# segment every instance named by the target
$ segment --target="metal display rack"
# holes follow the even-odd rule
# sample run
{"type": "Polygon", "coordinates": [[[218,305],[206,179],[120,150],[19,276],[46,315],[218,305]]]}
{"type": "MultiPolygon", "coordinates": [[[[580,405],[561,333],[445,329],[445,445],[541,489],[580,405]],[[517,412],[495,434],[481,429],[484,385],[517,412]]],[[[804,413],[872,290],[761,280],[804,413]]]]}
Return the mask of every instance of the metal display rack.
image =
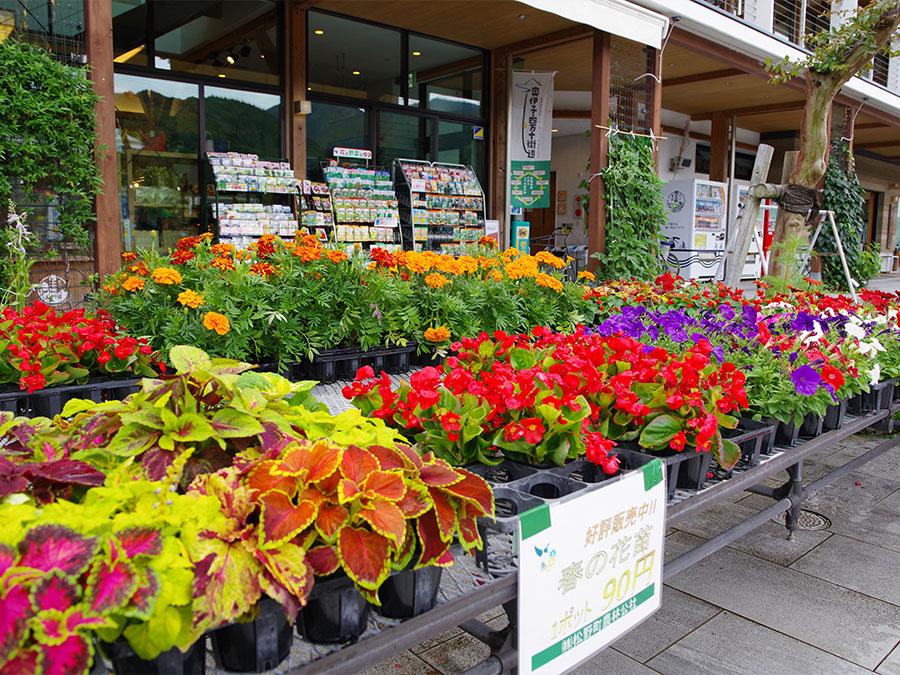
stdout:
{"type": "Polygon", "coordinates": [[[475,243],[484,234],[485,206],[484,192],[472,167],[466,165],[395,158],[392,167],[392,176],[398,196],[401,228],[406,249],[459,252],[468,244],[475,243]]]}
{"type": "MultiPolygon", "coordinates": [[[[358,672],[393,656],[453,627],[457,626],[491,647],[490,657],[466,672],[481,675],[509,672],[516,667],[517,558],[512,549],[512,534],[489,533],[487,545],[493,560],[489,573],[480,568],[473,557],[454,547],[455,564],[445,570],[438,606],[422,615],[402,622],[383,619],[374,614],[368,629],[357,643],[341,647],[313,646],[295,637],[290,658],[278,668],[276,672],[297,675],[358,672]],[[476,619],[480,614],[502,605],[509,618],[509,626],[497,632],[476,619]]],[[[666,527],[676,525],[743,491],[766,496],[774,500],[773,504],[697,547],[666,563],[663,569],[663,578],[668,579],[782,513],[787,513],[786,525],[790,537],[797,528],[801,505],[807,497],[900,444],[900,436],[889,439],[810,484],[803,485],[803,461],[811,455],[865,429],[873,427],[890,428],[893,415],[900,411],[900,403],[890,402],[889,408],[856,416],[847,415],[842,426],[792,447],[777,445],[756,466],[736,469],[728,480],[711,480],[701,491],[677,489],[667,508],[666,527]],[[786,470],[789,479],[777,488],[762,483],[786,470]]]]}
{"type": "Polygon", "coordinates": [[[298,227],[296,198],[298,194],[298,181],[293,175],[289,162],[283,159],[273,162],[261,160],[245,160],[249,162],[255,161],[261,166],[239,165],[233,164],[237,157],[250,157],[236,153],[221,153],[212,152],[206,154],[211,169],[213,202],[210,208],[216,223],[217,241],[243,246],[258,237],[268,234],[292,236],[298,227]],[[281,197],[281,202],[263,199],[264,195],[281,197]],[[219,163],[226,158],[229,164],[219,163]]]}

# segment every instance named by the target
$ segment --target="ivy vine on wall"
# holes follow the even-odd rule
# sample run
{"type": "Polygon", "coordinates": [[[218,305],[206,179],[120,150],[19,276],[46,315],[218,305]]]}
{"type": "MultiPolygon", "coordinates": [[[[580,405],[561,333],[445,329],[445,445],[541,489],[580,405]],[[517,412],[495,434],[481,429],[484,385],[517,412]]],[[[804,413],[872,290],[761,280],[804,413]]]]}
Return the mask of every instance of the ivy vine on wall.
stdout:
{"type": "Polygon", "coordinates": [[[95,127],[94,110],[97,98],[92,89],[86,69],[68,66],[53,59],[46,49],[10,38],[0,43],[0,171],[0,203],[5,205],[17,184],[21,184],[29,201],[38,191],[56,196],[60,233],[81,247],[88,246],[90,238],[85,227],[94,218],[93,203],[101,183],[94,159],[95,127]]]}
{"type": "Polygon", "coordinates": [[[614,133],[609,140],[608,165],[600,171],[604,182],[607,215],[605,253],[596,253],[591,256],[599,260],[598,279],[628,279],[649,280],[662,273],[663,267],[660,256],[660,228],[665,224],[666,212],[662,191],[663,183],[656,172],[652,139],[614,133]]]}

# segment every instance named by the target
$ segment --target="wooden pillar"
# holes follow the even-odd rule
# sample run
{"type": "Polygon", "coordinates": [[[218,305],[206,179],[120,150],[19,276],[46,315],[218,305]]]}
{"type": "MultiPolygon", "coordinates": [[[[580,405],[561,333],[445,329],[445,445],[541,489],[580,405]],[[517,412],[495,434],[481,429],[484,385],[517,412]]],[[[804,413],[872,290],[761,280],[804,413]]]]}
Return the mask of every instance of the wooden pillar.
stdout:
{"type": "MultiPolygon", "coordinates": [[[[608,138],[604,130],[596,127],[609,125],[609,97],[611,53],[610,48],[610,34],[595,29],[593,36],[592,83],[590,162],[590,174],[597,174],[607,165],[608,151],[608,138]]],[[[588,254],[605,252],[606,205],[601,195],[605,192],[601,176],[597,176],[590,180],[588,222],[588,254]]],[[[590,258],[590,269],[595,269],[597,264],[595,259],[590,258]]]]}
{"type": "Polygon", "coordinates": [[[500,243],[503,248],[509,244],[508,217],[509,208],[507,180],[508,170],[507,156],[508,150],[508,118],[511,57],[508,51],[495,49],[491,55],[490,123],[489,127],[490,143],[490,207],[489,218],[500,220],[500,243]]]}
{"type": "Polygon", "coordinates": [[[287,156],[294,170],[296,178],[306,178],[307,139],[306,134],[306,116],[295,111],[295,103],[307,99],[306,67],[307,37],[307,8],[309,3],[290,0],[285,5],[285,49],[286,53],[285,104],[287,116],[287,156]]]}
{"type": "Polygon", "coordinates": [[[728,174],[729,144],[729,134],[730,122],[729,115],[724,112],[713,112],[711,118],[710,153],[710,168],[709,175],[711,181],[726,182],[728,174]]]}
{"type": "Polygon", "coordinates": [[[116,152],[112,20],[112,10],[110,0],[86,0],[84,4],[85,20],[85,45],[93,89],[99,98],[95,108],[96,145],[95,160],[101,177],[101,191],[95,199],[96,224],[94,250],[96,270],[101,276],[115,272],[120,268],[122,243],[118,207],[118,194],[116,152]]]}

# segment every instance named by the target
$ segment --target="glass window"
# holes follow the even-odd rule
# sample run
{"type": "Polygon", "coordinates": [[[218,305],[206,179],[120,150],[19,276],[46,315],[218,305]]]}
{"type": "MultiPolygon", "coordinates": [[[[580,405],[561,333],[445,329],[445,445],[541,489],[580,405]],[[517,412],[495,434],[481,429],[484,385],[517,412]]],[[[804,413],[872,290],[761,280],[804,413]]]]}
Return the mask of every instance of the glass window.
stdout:
{"type": "Polygon", "coordinates": [[[307,158],[307,176],[311,179],[322,180],[320,162],[331,159],[334,147],[345,147],[369,149],[366,131],[366,112],[363,108],[312,102],[312,113],[306,116],[307,158]]]}
{"type": "Polygon", "coordinates": [[[18,37],[23,41],[40,45],[48,49],[57,59],[70,65],[81,65],[85,62],[84,51],[84,0],[0,0],[0,39],[4,39],[15,30],[18,37]]]}
{"type": "Polygon", "coordinates": [[[483,73],[484,59],[481,51],[411,34],[409,40],[409,105],[439,111],[480,117],[483,93],[483,73]]]}
{"type": "Polygon", "coordinates": [[[281,141],[281,96],[214,87],[204,87],[206,134],[205,151],[252,153],[269,160],[279,159],[283,156],[281,141]]]}
{"type": "Polygon", "coordinates": [[[439,143],[438,162],[468,165],[473,168],[483,187],[484,181],[483,171],[484,161],[484,139],[475,137],[476,126],[472,125],[441,120],[439,124],[439,143]]]}
{"type": "Polygon", "coordinates": [[[401,32],[317,12],[309,11],[308,16],[308,86],[310,91],[342,95],[355,98],[402,104],[401,32]]]}
{"type": "Polygon", "coordinates": [[[198,233],[200,206],[199,173],[199,120],[198,107],[199,87],[195,85],[117,74],[115,78],[115,105],[116,109],[118,177],[123,242],[126,250],[153,248],[164,250],[174,247],[178,238],[198,233]]]}
{"type": "Polygon", "coordinates": [[[376,122],[377,137],[375,161],[378,166],[390,167],[394,158],[414,159],[432,161],[432,142],[434,131],[434,119],[404,114],[378,111],[376,122]]]}
{"type": "Polygon", "coordinates": [[[148,13],[146,0],[112,0],[114,62],[138,66],[148,66],[148,59],[146,44],[148,13]]]}
{"type": "Polygon", "coordinates": [[[281,59],[278,48],[278,4],[271,0],[248,0],[241,2],[223,2],[219,0],[168,0],[154,3],[153,11],[155,58],[154,66],[161,69],[195,73],[227,79],[233,79],[278,85],[281,59]]]}

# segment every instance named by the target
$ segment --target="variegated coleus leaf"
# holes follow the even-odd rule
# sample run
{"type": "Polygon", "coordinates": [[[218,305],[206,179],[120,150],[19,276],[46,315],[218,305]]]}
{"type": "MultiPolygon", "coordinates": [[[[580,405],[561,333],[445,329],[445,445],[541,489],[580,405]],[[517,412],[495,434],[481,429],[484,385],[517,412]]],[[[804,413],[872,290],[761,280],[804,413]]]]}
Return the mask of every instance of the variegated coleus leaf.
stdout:
{"type": "Polygon", "coordinates": [[[78,575],[87,568],[98,548],[98,538],[85,536],[63,525],[51,524],[43,524],[30,529],[18,546],[20,559],[17,565],[45,572],[57,569],[68,575],[78,575]]]}

